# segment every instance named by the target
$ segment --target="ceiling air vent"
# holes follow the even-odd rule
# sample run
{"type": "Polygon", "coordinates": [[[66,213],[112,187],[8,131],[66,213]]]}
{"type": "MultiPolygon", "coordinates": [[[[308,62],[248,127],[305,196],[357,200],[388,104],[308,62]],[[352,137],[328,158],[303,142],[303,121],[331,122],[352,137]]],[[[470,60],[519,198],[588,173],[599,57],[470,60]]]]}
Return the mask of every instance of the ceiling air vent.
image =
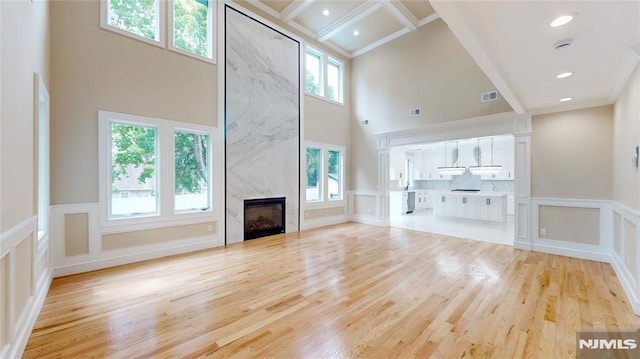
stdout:
{"type": "Polygon", "coordinates": [[[498,95],[497,91],[490,91],[492,92],[487,92],[482,94],[481,97],[481,102],[484,103],[488,102],[495,101],[498,99],[498,95]]]}
{"type": "Polygon", "coordinates": [[[409,113],[409,117],[413,117],[420,116],[422,113],[421,108],[417,107],[418,108],[414,108],[410,109],[409,113]]]}
{"type": "Polygon", "coordinates": [[[573,41],[573,39],[564,39],[557,42],[553,45],[556,50],[565,48],[571,45],[573,41]]]}

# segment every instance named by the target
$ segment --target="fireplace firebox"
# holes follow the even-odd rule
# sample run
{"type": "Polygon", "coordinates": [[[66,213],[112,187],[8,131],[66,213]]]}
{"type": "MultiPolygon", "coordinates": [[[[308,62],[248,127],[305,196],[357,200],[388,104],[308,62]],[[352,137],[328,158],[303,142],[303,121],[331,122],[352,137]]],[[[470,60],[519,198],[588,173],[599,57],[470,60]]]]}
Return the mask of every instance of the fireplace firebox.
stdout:
{"type": "Polygon", "coordinates": [[[271,198],[249,199],[244,200],[244,241],[281,233],[285,233],[285,197],[279,197],[277,198],[271,198]]]}

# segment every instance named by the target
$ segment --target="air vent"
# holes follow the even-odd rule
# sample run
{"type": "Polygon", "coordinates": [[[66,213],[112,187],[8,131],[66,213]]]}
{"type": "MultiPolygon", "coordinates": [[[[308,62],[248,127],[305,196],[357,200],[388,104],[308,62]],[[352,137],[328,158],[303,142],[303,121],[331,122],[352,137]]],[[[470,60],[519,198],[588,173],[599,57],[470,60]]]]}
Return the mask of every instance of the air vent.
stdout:
{"type": "Polygon", "coordinates": [[[362,120],[361,122],[361,126],[365,126],[368,125],[369,121],[367,120],[362,120]]]}
{"type": "Polygon", "coordinates": [[[573,41],[573,39],[564,39],[557,42],[553,45],[556,50],[565,48],[571,45],[573,41]]]}
{"type": "Polygon", "coordinates": [[[490,91],[492,92],[487,92],[482,94],[481,97],[481,102],[484,103],[488,102],[495,101],[498,99],[498,95],[497,91],[490,91]]]}
{"type": "Polygon", "coordinates": [[[420,116],[422,113],[421,108],[417,107],[417,108],[410,109],[409,113],[409,117],[413,117],[420,116]]]}

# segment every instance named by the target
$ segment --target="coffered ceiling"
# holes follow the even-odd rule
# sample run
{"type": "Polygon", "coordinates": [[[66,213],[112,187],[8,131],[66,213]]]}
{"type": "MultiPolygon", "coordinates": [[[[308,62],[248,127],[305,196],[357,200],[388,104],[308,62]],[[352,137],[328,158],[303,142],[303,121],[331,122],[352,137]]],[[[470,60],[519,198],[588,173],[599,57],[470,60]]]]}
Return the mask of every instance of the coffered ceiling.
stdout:
{"type": "Polygon", "coordinates": [[[411,0],[237,0],[260,9],[348,58],[356,57],[368,51],[438,19],[445,21],[454,35],[492,82],[500,94],[517,113],[545,113],[614,103],[640,58],[640,1],[595,0],[541,1],[493,0],[489,1],[411,0]],[[574,14],[574,20],[563,26],[551,28],[550,24],[557,16],[574,14]],[[557,42],[569,40],[572,45],[555,49],[557,42]],[[561,72],[571,72],[572,76],[562,79],[555,78],[561,72]],[[564,102],[559,99],[571,99],[564,102]]]}
{"type": "Polygon", "coordinates": [[[277,0],[247,0],[246,2],[281,20],[291,26],[349,58],[357,56],[439,18],[428,1],[406,0],[277,0]]]}

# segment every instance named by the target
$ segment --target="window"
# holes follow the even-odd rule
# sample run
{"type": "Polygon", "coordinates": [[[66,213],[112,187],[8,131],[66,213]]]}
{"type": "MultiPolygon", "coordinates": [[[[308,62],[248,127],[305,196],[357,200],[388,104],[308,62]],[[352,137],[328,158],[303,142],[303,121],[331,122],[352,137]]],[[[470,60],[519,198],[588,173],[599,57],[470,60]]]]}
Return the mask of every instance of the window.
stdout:
{"type": "Polygon", "coordinates": [[[306,156],[306,176],[307,180],[306,191],[306,197],[307,201],[318,201],[322,200],[322,171],[322,152],[321,148],[307,147],[306,156]]]}
{"type": "Polygon", "coordinates": [[[213,194],[212,189],[213,168],[211,151],[214,133],[212,127],[99,111],[100,131],[99,137],[100,145],[100,196],[101,220],[103,225],[117,225],[121,223],[142,223],[175,220],[212,213],[213,194]]]}
{"type": "Polygon", "coordinates": [[[146,216],[158,213],[158,200],[157,191],[158,187],[157,164],[156,158],[158,150],[157,131],[156,127],[117,122],[113,121],[110,125],[111,153],[111,203],[109,217],[114,218],[136,216],[146,216]],[[135,191],[137,196],[120,196],[122,191],[135,191]]]}
{"type": "Polygon", "coordinates": [[[207,59],[213,59],[213,17],[214,13],[215,1],[203,0],[175,0],[170,3],[169,12],[171,35],[170,49],[207,59]]]}
{"type": "Polygon", "coordinates": [[[197,133],[186,131],[175,131],[174,138],[174,209],[176,212],[206,210],[210,207],[209,200],[210,198],[208,189],[210,181],[208,155],[209,157],[209,135],[205,133],[197,133]]]}
{"type": "Polygon", "coordinates": [[[320,144],[315,143],[307,145],[306,152],[306,202],[318,202],[343,200],[344,186],[344,148],[340,146],[320,144]]]}
{"type": "Polygon", "coordinates": [[[35,114],[37,117],[37,181],[37,211],[38,241],[43,240],[47,234],[49,225],[49,189],[50,177],[49,154],[49,131],[50,103],[49,94],[40,74],[35,74],[35,83],[37,87],[35,93],[37,97],[37,107],[35,114]]]}
{"type": "Polygon", "coordinates": [[[162,32],[163,14],[163,7],[160,0],[102,0],[102,7],[103,5],[101,20],[102,27],[121,33],[133,36],[139,39],[149,42],[161,44],[163,40],[161,36],[162,32]]]}
{"type": "Polygon", "coordinates": [[[327,69],[327,98],[334,101],[342,103],[343,102],[342,95],[342,63],[334,59],[329,58],[327,69]]]}
{"type": "Polygon", "coordinates": [[[336,59],[328,56],[320,51],[306,46],[305,68],[306,74],[305,81],[306,79],[305,87],[307,93],[319,96],[325,98],[334,102],[343,103],[343,63],[336,59]]]}
{"type": "Polygon", "coordinates": [[[101,0],[101,9],[100,22],[102,28],[127,36],[209,62],[215,63],[215,26],[216,1],[212,0],[101,0]],[[169,41],[164,41],[168,32],[169,41]],[[168,8],[168,16],[164,15],[168,8]]]}
{"type": "Polygon", "coordinates": [[[305,67],[306,71],[306,91],[315,95],[322,96],[323,94],[322,77],[323,79],[322,66],[322,61],[323,55],[318,51],[308,47],[306,49],[305,67]]]}
{"type": "Polygon", "coordinates": [[[342,152],[339,150],[328,150],[328,195],[330,200],[341,200],[342,198],[342,152]]]}

